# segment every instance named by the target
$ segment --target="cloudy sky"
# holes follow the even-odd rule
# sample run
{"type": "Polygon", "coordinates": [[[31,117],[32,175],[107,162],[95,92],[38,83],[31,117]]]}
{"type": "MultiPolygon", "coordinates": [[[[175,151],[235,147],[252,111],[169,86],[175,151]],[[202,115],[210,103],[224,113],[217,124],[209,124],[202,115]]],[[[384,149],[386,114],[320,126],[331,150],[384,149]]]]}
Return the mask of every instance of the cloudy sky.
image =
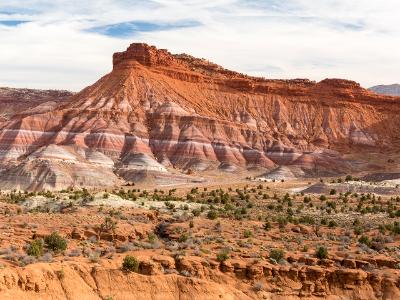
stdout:
{"type": "Polygon", "coordinates": [[[69,89],[75,91],[95,82],[98,78],[111,70],[111,57],[113,52],[124,50],[131,42],[146,42],[169,50],[174,53],[187,53],[208,59],[233,70],[269,78],[310,78],[316,80],[336,77],[356,80],[366,87],[378,84],[388,84],[400,82],[400,1],[394,0],[194,0],[0,0],[0,86],[69,89]]]}

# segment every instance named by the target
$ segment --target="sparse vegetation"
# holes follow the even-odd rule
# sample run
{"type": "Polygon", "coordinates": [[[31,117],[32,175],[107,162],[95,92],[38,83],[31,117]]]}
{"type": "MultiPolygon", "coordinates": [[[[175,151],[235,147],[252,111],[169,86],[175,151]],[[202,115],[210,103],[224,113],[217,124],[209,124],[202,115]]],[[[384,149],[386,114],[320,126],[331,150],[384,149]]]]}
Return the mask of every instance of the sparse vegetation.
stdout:
{"type": "Polygon", "coordinates": [[[281,261],[285,256],[285,252],[281,249],[272,249],[269,254],[269,258],[277,262],[281,261]]]}
{"type": "Polygon", "coordinates": [[[316,251],[315,256],[320,259],[324,259],[328,258],[328,249],[326,247],[320,246],[316,249],[316,251]]]}
{"type": "Polygon", "coordinates": [[[56,232],[53,232],[53,233],[45,237],[44,241],[46,246],[48,249],[57,253],[63,251],[67,249],[67,241],[56,232]]]}
{"type": "Polygon", "coordinates": [[[41,239],[34,239],[29,245],[26,252],[27,252],[28,255],[38,257],[42,256],[44,252],[44,241],[41,239]]]}
{"type": "Polygon", "coordinates": [[[128,255],[124,258],[122,265],[122,269],[126,272],[135,272],[137,273],[139,269],[139,262],[134,256],[128,255]]]}

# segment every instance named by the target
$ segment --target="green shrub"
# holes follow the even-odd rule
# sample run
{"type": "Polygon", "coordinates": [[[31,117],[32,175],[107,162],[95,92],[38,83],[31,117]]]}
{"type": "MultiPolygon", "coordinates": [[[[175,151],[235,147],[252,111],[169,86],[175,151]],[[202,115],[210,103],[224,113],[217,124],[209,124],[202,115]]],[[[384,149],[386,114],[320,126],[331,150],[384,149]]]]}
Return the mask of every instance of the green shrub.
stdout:
{"type": "Polygon", "coordinates": [[[272,249],[269,254],[269,258],[275,260],[277,262],[278,262],[285,257],[285,254],[283,250],[281,249],[272,249]]]}
{"type": "Polygon", "coordinates": [[[328,227],[333,228],[337,226],[338,225],[336,221],[332,220],[330,220],[328,226],[328,227]]]}
{"type": "Polygon", "coordinates": [[[250,230],[245,230],[244,232],[244,236],[245,238],[249,238],[252,237],[253,234],[252,233],[250,230]]]}
{"type": "Polygon", "coordinates": [[[207,214],[207,218],[213,220],[215,220],[218,216],[218,214],[216,210],[210,210],[207,214]]]}
{"type": "Polygon", "coordinates": [[[347,175],[345,179],[345,181],[352,181],[353,179],[352,175],[347,175]]]}
{"type": "Polygon", "coordinates": [[[54,252],[58,252],[63,251],[67,249],[67,243],[66,239],[62,238],[57,232],[53,232],[53,233],[45,237],[44,241],[48,249],[54,251],[54,252]]]}
{"type": "Polygon", "coordinates": [[[183,233],[178,239],[178,242],[182,243],[187,241],[189,237],[187,233],[183,233]]]}
{"type": "Polygon", "coordinates": [[[316,251],[315,256],[320,259],[326,259],[328,256],[328,249],[326,247],[320,246],[319,246],[316,251]]]}
{"type": "Polygon", "coordinates": [[[279,216],[277,220],[278,224],[279,224],[279,228],[281,228],[281,229],[285,227],[288,223],[288,219],[287,218],[283,216],[279,216]]]}
{"type": "Polygon", "coordinates": [[[200,216],[201,212],[201,210],[199,209],[196,209],[192,210],[193,215],[196,216],[200,216]]]}
{"type": "Polygon", "coordinates": [[[156,242],[157,238],[156,234],[155,234],[152,232],[151,231],[148,235],[148,241],[153,244],[154,243],[156,242]]]}
{"type": "Polygon", "coordinates": [[[367,245],[369,247],[371,246],[371,242],[369,238],[366,236],[364,235],[360,237],[358,241],[359,243],[367,245]]]}
{"type": "Polygon", "coordinates": [[[304,245],[301,251],[304,252],[308,252],[309,248],[307,245],[304,245]]]}
{"type": "Polygon", "coordinates": [[[220,262],[227,261],[225,260],[229,259],[229,251],[228,249],[224,249],[220,251],[217,255],[217,260],[220,262]]]}
{"type": "Polygon", "coordinates": [[[355,227],[354,230],[354,234],[358,235],[362,234],[363,231],[361,227],[355,227]]]}
{"type": "Polygon", "coordinates": [[[122,269],[127,272],[138,272],[139,266],[139,262],[135,257],[128,255],[124,258],[122,265],[122,269]]]}
{"type": "Polygon", "coordinates": [[[43,251],[44,243],[42,239],[34,239],[29,245],[26,252],[27,252],[28,255],[38,257],[43,255],[44,249],[43,251]]]}
{"type": "Polygon", "coordinates": [[[313,217],[311,216],[301,216],[299,219],[299,223],[308,224],[312,225],[315,224],[315,221],[313,217]]]}

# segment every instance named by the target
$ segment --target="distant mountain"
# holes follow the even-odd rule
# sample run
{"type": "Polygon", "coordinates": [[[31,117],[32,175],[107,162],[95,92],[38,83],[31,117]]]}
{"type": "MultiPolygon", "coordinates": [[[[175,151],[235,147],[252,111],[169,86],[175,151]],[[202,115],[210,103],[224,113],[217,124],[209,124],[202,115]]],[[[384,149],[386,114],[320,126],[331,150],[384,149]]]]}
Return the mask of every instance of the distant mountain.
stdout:
{"type": "Polygon", "coordinates": [[[11,119],[15,114],[21,114],[35,111],[36,113],[52,110],[55,106],[65,102],[74,94],[72,92],[60,90],[50,90],[28,89],[0,87],[0,122],[2,121],[11,119]]]}
{"type": "Polygon", "coordinates": [[[369,90],[374,92],[378,94],[396,96],[400,96],[400,84],[393,84],[391,85],[379,85],[369,88],[369,90]]]}

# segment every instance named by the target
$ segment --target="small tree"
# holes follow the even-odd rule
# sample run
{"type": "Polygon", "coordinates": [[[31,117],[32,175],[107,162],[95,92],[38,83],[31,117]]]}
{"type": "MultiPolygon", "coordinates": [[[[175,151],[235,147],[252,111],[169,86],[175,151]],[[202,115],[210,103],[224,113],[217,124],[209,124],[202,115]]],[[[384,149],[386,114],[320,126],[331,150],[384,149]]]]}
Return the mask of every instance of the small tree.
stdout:
{"type": "Polygon", "coordinates": [[[135,257],[128,255],[124,258],[122,265],[122,269],[127,272],[138,272],[139,266],[139,262],[135,257]]]}
{"type": "Polygon", "coordinates": [[[100,241],[101,234],[104,232],[111,232],[112,234],[112,238],[114,239],[117,226],[117,222],[115,221],[110,217],[106,217],[104,221],[100,226],[99,231],[99,239],[100,241]]]}
{"type": "Polygon", "coordinates": [[[319,246],[316,251],[316,254],[315,254],[317,258],[322,259],[326,259],[328,256],[328,249],[326,247],[320,246],[319,246]]]}
{"type": "Polygon", "coordinates": [[[57,232],[53,232],[53,233],[45,237],[44,241],[48,249],[53,251],[56,252],[60,252],[66,250],[67,246],[67,242],[66,239],[62,238],[57,232]]]}
{"type": "Polygon", "coordinates": [[[216,210],[210,210],[207,214],[207,218],[213,220],[215,220],[218,216],[218,214],[216,210]]]}

